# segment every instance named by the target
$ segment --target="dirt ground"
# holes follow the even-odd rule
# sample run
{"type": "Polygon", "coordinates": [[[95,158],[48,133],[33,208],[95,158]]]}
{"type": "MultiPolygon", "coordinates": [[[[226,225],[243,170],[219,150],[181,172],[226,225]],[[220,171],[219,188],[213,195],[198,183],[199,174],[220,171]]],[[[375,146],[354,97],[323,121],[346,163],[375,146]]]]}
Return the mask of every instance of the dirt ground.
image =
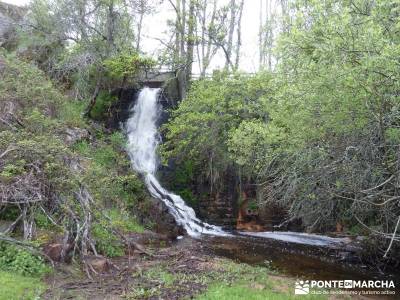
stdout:
{"type": "Polygon", "coordinates": [[[143,298],[150,299],[180,299],[193,296],[204,290],[211,276],[220,270],[218,259],[209,255],[207,250],[200,241],[187,239],[167,247],[160,247],[150,248],[151,255],[144,254],[137,251],[125,256],[111,259],[107,263],[108,267],[104,272],[96,274],[91,271],[91,279],[76,265],[59,265],[54,273],[47,277],[46,282],[50,286],[42,298],[47,299],[139,299],[143,298]],[[179,284],[171,284],[178,276],[179,284]],[[174,278],[168,278],[173,274],[174,278]]]}
{"type": "MultiPolygon", "coordinates": [[[[90,272],[91,278],[82,270],[82,265],[74,264],[62,264],[57,266],[55,271],[46,278],[47,290],[41,299],[92,299],[96,300],[113,299],[190,299],[206,291],[207,287],[217,282],[225,282],[229,284],[242,279],[243,274],[249,275],[246,285],[253,290],[267,289],[275,293],[283,295],[293,295],[292,290],[296,279],[267,269],[247,266],[243,268],[243,264],[237,264],[228,259],[216,257],[207,244],[202,241],[188,238],[173,243],[146,246],[147,255],[141,251],[134,251],[124,256],[108,260],[106,265],[101,265],[102,269],[97,272],[90,272]],[[268,281],[259,281],[251,280],[251,276],[255,278],[262,278],[267,273],[268,281]]],[[[379,299],[374,297],[353,296],[351,299],[379,299]]],[[[348,296],[331,296],[327,299],[350,299],[348,296]]]]}

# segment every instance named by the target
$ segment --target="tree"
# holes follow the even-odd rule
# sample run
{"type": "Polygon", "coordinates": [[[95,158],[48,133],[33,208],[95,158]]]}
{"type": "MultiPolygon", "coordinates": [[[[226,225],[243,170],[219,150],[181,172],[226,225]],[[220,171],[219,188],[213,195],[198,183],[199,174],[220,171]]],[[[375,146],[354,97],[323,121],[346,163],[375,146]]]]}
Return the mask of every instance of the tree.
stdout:
{"type": "MultiPolygon", "coordinates": [[[[279,36],[273,44],[279,60],[266,54],[262,61],[271,66],[275,62],[273,73],[264,71],[251,78],[236,77],[228,78],[217,72],[212,80],[204,80],[194,83],[187,98],[172,115],[171,121],[167,126],[166,156],[193,163],[195,175],[209,180],[209,185],[216,189],[228,172],[256,186],[259,207],[267,207],[272,203],[285,207],[288,213],[288,220],[300,219],[305,229],[312,231],[332,231],[338,224],[353,232],[363,228],[379,239],[378,249],[385,258],[392,251],[394,242],[399,241],[399,193],[396,181],[400,174],[398,149],[400,144],[400,121],[398,94],[400,84],[398,18],[399,1],[347,1],[331,0],[327,1],[298,1],[294,9],[286,1],[283,9],[288,19],[277,25],[279,36]]],[[[229,34],[218,42],[226,47],[229,34]]]]}
{"type": "MultiPolygon", "coordinates": [[[[33,53],[37,52],[40,57],[42,52],[35,49],[49,48],[54,43],[60,44],[59,51],[42,65],[48,73],[57,79],[64,81],[71,81],[75,88],[78,98],[90,98],[85,114],[89,115],[96,102],[97,97],[100,91],[109,89],[109,79],[105,79],[108,71],[104,64],[106,60],[123,56],[135,56],[140,43],[141,33],[141,20],[137,26],[139,31],[135,44],[131,15],[125,2],[118,0],[86,0],[74,1],[70,0],[54,1],[37,0],[31,3],[31,13],[23,33],[26,40],[33,53]]],[[[142,0],[138,2],[132,0],[129,5],[135,5],[136,12],[142,17],[151,11],[151,2],[142,0]]],[[[131,66],[125,66],[126,70],[131,70],[131,66]]]]}
{"type": "Polygon", "coordinates": [[[129,0],[128,3],[132,12],[132,14],[135,18],[136,26],[136,35],[135,33],[136,44],[135,48],[138,53],[140,50],[141,43],[142,39],[142,33],[143,21],[145,16],[151,14],[155,11],[155,7],[158,1],[152,0],[129,0]]]}

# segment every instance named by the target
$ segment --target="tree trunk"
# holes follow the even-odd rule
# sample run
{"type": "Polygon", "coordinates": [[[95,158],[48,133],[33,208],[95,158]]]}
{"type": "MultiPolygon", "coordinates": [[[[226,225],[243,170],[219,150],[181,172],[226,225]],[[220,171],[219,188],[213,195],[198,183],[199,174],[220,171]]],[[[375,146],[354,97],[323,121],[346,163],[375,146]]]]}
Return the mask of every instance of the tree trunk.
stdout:
{"type": "Polygon", "coordinates": [[[261,68],[263,64],[263,24],[262,5],[262,1],[264,0],[260,0],[259,5],[260,5],[259,10],[260,10],[259,17],[259,67],[261,68]]]}
{"type": "Polygon", "coordinates": [[[227,55],[226,53],[227,58],[225,64],[225,70],[228,70],[229,66],[229,61],[232,61],[232,52],[233,38],[234,28],[235,30],[236,13],[235,0],[231,0],[230,3],[230,21],[228,35],[227,50],[226,48],[227,55]]]}
{"type": "Polygon", "coordinates": [[[142,27],[143,19],[144,15],[144,11],[143,10],[140,14],[139,21],[137,28],[137,36],[136,47],[136,51],[139,52],[140,48],[141,37],[142,27]]]}
{"type": "Polygon", "coordinates": [[[189,9],[188,29],[187,42],[186,66],[186,80],[188,84],[191,78],[193,61],[194,39],[194,34],[196,23],[195,14],[194,16],[195,10],[195,0],[190,0],[189,9]]]}
{"type": "MultiPolygon", "coordinates": [[[[216,52],[212,53],[212,40],[211,35],[208,31],[207,33],[208,37],[207,40],[207,44],[206,53],[202,60],[202,67],[201,76],[205,78],[206,71],[210,63],[211,58],[215,53],[216,52]]],[[[213,0],[213,7],[212,14],[209,27],[213,28],[215,24],[216,15],[217,9],[217,0],[213,0]]],[[[204,23],[203,32],[206,32],[208,29],[204,23]]],[[[203,18],[206,18],[205,14],[203,18]]]]}
{"type": "Polygon", "coordinates": [[[185,57],[185,41],[186,35],[185,37],[186,21],[186,0],[182,0],[181,5],[180,17],[181,21],[180,28],[180,37],[181,35],[180,42],[180,57],[183,58],[185,57]]]}
{"type": "Polygon", "coordinates": [[[114,2],[112,1],[110,1],[108,6],[107,21],[107,56],[110,56],[112,53],[114,49],[113,49],[115,44],[114,43],[114,2]]]}
{"type": "Polygon", "coordinates": [[[239,11],[237,27],[237,40],[235,54],[236,55],[235,62],[235,71],[237,71],[239,67],[240,57],[241,39],[241,24],[243,9],[244,4],[244,0],[242,0],[239,7],[239,11]]]}
{"type": "Polygon", "coordinates": [[[85,111],[84,115],[87,117],[90,117],[91,110],[92,110],[96,103],[97,97],[99,93],[100,89],[100,79],[98,79],[96,85],[95,89],[92,96],[88,106],[85,111]]]}

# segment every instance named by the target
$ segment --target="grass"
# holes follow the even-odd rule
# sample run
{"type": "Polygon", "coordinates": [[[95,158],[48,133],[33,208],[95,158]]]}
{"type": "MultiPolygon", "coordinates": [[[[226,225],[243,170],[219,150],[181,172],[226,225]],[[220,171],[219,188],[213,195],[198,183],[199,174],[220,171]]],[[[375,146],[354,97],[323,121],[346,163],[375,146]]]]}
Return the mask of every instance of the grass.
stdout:
{"type": "MultiPolygon", "coordinates": [[[[275,300],[298,299],[298,296],[294,296],[294,283],[293,286],[293,290],[286,293],[287,292],[278,291],[274,290],[274,286],[272,284],[272,288],[268,288],[268,285],[263,285],[259,283],[251,283],[242,281],[244,282],[236,282],[231,285],[223,284],[215,284],[209,287],[206,292],[195,299],[200,300],[239,300],[243,299],[250,300],[265,300],[263,299],[275,300]]],[[[314,295],[302,295],[301,298],[304,299],[326,299],[326,296],[314,295]]],[[[272,282],[267,282],[270,284],[272,282]]]]}
{"type": "Polygon", "coordinates": [[[238,299],[256,300],[267,299],[286,299],[287,295],[278,294],[274,293],[269,290],[255,290],[245,286],[237,285],[232,286],[220,285],[215,285],[208,289],[206,293],[195,299],[202,300],[208,300],[215,299],[222,300],[227,299],[231,300],[238,299]]]}
{"type": "MultiPolygon", "coordinates": [[[[277,276],[269,269],[265,267],[253,266],[223,260],[221,266],[224,272],[220,280],[215,281],[210,284],[205,292],[194,299],[201,300],[237,300],[241,299],[252,300],[258,300],[265,299],[274,300],[299,299],[294,294],[295,281],[293,279],[277,276]]],[[[304,299],[326,299],[326,296],[314,295],[301,296],[304,299]]]]}
{"type": "MultiPolygon", "coordinates": [[[[163,263],[145,270],[134,273],[133,276],[138,279],[137,285],[132,287],[131,291],[126,295],[128,299],[146,299],[156,297],[167,299],[173,295],[177,295],[189,297],[193,297],[198,300],[239,300],[244,299],[248,300],[271,299],[269,300],[297,299],[294,294],[295,280],[277,275],[272,271],[265,267],[252,266],[245,264],[238,263],[225,259],[216,259],[210,269],[202,270],[195,270],[188,266],[188,269],[183,268],[178,271],[171,269],[170,263],[163,263]]],[[[301,297],[304,299],[327,299],[322,295],[307,295],[301,297]]]]}
{"type": "Polygon", "coordinates": [[[36,299],[40,299],[40,294],[45,290],[45,285],[41,282],[40,278],[31,277],[27,277],[13,273],[8,272],[0,271],[0,300],[19,300],[23,299],[25,300],[36,299]]]}
{"type": "Polygon", "coordinates": [[[86,122],[82,116],[85,109],[86,103],[85,101],[76,101],[71,100],[67,101],[64,101],[62,105],[60,107],[60,111],[59,115],[60,119],[64,121],[67,125],[77,127],[86,128],[87,126],[86,122]]]}

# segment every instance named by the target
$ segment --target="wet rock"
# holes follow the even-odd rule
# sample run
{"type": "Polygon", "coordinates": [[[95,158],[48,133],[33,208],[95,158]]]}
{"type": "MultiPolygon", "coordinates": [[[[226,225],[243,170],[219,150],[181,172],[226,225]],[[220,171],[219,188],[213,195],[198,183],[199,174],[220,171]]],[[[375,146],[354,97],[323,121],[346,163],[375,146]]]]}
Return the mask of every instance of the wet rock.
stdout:
{"type": "Polygon", "coordinates": [[[176,222],[172,215],[169,212],[167,206],[160,200],[151,198],[145,203],[145,207],[139,207],[138,212],[142,223],[153,223],[154,225],[153,230],[159,234],[165,235],[169,239],[176,239],[177,237],[185,234],[185,230],[180,226],[176,222]]]}
{"type": "Polygon", "coordinates": [[[64,140],[67,145],[71,145],[79,141],[85,140],[89,138],[90,136],[89,132],[85,129],[74,127],[72,128],[67,128],[65,131],[65,136],[64,140]]]}

